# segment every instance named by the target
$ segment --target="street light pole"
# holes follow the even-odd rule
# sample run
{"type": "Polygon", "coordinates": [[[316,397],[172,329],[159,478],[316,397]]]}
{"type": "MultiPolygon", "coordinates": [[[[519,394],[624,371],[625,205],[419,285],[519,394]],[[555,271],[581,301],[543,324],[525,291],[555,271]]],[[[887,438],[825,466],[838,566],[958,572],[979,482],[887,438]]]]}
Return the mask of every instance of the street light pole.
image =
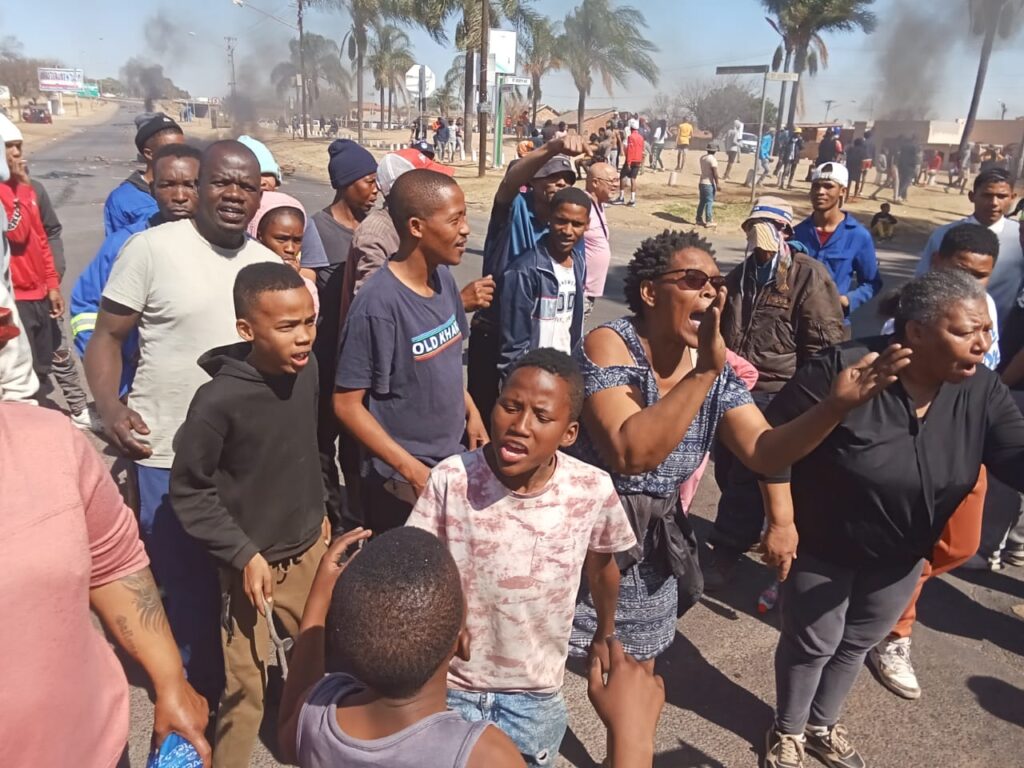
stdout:
{"type": "Polygon", "coordinates": [[[487,69],[489,26],[489,0],[481,0],[481,26],[480,59],[478,121],[478,128],[480,132],[479,149],[478,177],[483,177],[486,173],[487,132],[487,113],[482,110],[487,98],[487,69]]]}
{"type": "Polygon", "coordinates": [[[232,107],[233,114],[237,107],[236,100],[236,79],[234,53],[237,40],[233,37],[225,37],[226,46],[231,70],[231,79],[230,83],[232,107]]]}
{"type": "Polygon", "coordinates": [[[826,105],[826,111],[824,119],[824,122],[827,123],[832,106],[837,103],[837,100],[828,99],[823,101],[826,105]]]}
{"type": "Polygon", "coordinates": [[[304,51],[304,26],[303,24],[304,0],[297,0],[297,20],[299,47],[299,56],[301,83],[301,101],[303,136],[304,139],[308,139],[307,94],[307,90],[306,73],[304,51]]]}

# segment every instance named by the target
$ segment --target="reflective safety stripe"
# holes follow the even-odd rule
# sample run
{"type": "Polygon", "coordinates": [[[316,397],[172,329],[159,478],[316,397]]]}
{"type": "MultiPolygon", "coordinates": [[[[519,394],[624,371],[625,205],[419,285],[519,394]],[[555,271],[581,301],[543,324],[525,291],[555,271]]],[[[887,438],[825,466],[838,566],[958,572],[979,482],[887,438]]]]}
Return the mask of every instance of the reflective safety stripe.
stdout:
{"type": "Polygon", "coordinates": [[[72,316],[70,324],[72,334],[76,336],[83,332],[95,330],[98,314],[95,312],[84,312],[72,316]]]}

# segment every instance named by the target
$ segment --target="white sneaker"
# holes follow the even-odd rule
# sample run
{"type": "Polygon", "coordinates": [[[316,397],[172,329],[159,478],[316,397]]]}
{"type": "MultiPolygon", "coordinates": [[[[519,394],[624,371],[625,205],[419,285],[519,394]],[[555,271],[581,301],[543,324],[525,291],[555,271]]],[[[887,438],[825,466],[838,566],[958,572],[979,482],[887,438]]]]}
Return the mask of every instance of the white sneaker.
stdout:
{"type": "Polygon", "coordinates": [[[983,571],[985,570],[998,571],[1003,568],[1001,554],[998,552],[987,558],[979,554],[975,554],[959,567],[969,571],[983,571]]]}
{"type": "Polygon", "coordinates": [[[920,698],[921,692],[910,658],[911,637],[895,638],[889,636],[869,652],[868,657],[869,662],[878,674],[883,684],[893,692],[904,698],[914,700],[920,698]]]}
{"type": "Polygon", "coordinates": [[[92,431],[97,434],[103,434],[103,425],[92,405],[77,414],[71,414],[70,419],[73,425],[77,428],[84,431],[92,431]]]}

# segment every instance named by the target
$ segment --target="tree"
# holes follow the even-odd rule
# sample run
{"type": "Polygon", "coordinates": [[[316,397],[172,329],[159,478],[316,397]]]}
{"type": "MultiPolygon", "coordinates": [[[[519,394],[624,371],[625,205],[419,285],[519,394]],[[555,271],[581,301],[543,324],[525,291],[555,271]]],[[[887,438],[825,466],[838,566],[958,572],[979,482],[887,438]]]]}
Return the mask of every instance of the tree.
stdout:
{"type": "Polygon", "coordinates": [[[643,14],[631,6],[613,6],[610,0],[582,0],[581,4],[568,14],[564,22],[564,32],[559,41],[563,64],[571,73],[578,92],[578,130],[582,131],[586,99],[591,92],[595,75],[599,75],[605,89],[610,95],[615,84],[626,87],[630,73],[636,73],[653,85],[657,84],[658,70],[650,54],[658,49],[643,36],[646,24],[643,14]]]}
{"type": "Polygon", "coordinates": [[[997,34],[1005,39],[1013,33],[1020,17],[1024,0],[969,0],[969,9],[972,33],[983,37],[977,76],[970,106],[959,146],[961,157],[966,150],[976,119],[978,109],[987,74],[988,64],[997,34]]]}
{"type": "Polygon", "coordinates": [[[0,83],[9,87],[11,103],[19,108],[23,99],[33,96],[38,92],[37,68],[60,66],[58,61],[23,57],[23,45],[15,36],[6,36],[0,40],[0,83]]]}
{"type": "Polygon", "coordinates": [[[404,94],[404,82],[405,74],[415,63],[407,34],[391,23],[375,26],[374,36],[370,46],[367,62],[374,77],[374,87],[380,91],[380,112],[383,123],[385,103],[385,89],[388,94],[387,123],[391,124],[395,89],[404,94]]]}
{"type": "Polygon", "coordinates": [[[562,65],[559,48],[559,32],[556,25],[545,17],[540,17],[527,25],[519,39],[519,50],[521,67],[525,74],[531,78],[531,85],[528,92],[531,103],[531,121],[536,124],[538,104],[542,94],[541,87],[541,78],[550,71],[560,69],[562,65]]]}
{"type": "MultiPolygon", "coordinates": [[[[734,120],[739,119],[747,126],[758,126],[760,118],[761,92],[751,82],[742,80],[727,81],[699,80],[688,84],[678,96],[678,103],[695,118],[697,126],[712,133],[716,137],[721,137],[734,120]]],[[[770,125],[775,119],[778,110],[775,104],[767,100],[765,112],[765,125],[770,125]]]]}
{"type": "MultiPolygon", "coordinates": [[[[351,76],[342,66],[338,45],[323,36],[311,33],[304,33],[305,78],[310,100],[309,109],[320,99],[320,84],[336,90],[347,100],[350,95],[350,86],[351,76]]],[[[295,86],[296,76],[300,73],[301,61],[299,39],[293,39],[289,41],[290,60],[276,64],[269,75],[279,98],[295,86]]]]}
{"type": "Polygon", "coordinates": [[[778,31],[789,44],[792,50],[792,70],[800,78],[794,84],[789,105],[788,128],[792,130],[795,123],[797,105],[801,98],[801,79],[805,71],[812,76],[822,67],[827,65],[828,52],[821,35],[830,32],[847,32],[859,29],[870,34],[877,26],[877,15],[869,8],[875,0],[761,0],[764,6],[778,25],[778,31]]]}

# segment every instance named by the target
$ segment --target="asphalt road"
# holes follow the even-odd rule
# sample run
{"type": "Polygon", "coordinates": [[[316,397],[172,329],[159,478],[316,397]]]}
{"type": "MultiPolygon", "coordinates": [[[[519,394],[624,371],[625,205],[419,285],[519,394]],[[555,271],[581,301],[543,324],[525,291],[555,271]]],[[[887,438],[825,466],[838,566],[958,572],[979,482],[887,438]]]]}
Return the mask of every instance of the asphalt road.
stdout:
{"type": "MultiPolygon", "coordinates": [[[[1002,572],[942,577],[927,585],[919,605],[919,623],[914,636],[914,660],[925,692],[921,701],[905,702],[886,692],[865,669],[851,695],[843,719],[872,768],[895,768],[938,765],[962,768],[1023,765],[1024,747],[1024,623],[1012,609],[1024,607],[1023,570],[1011,568],[1002,572]]],[[[729,590],[706,598],[680,621],[675,645],[659,660],[659,672],[665,677],[668,702],[659,725],[656,765],[675,768],[729,768],[756,765],[755,749],[771,719],[774,696],[772,657],[777,638],[776,614],[761,616],[754,610],[758,593],[771,580],[767,570],[747,559],[729,590]]],[[[83,130],[59,142],[27,146],[32,174],[46,183],[64,224],[68,267],[65,291],[96,252],[102,238],[102,204],[109,191],[133,170],[132,113],[125,107],[107,124],[83,130]]],[[[565,682],[571,729],[563,742],[560,766],[594,767],[604,756],[604,731],[587,702],[583,680],[570,670],[565,682]]],[[[628,256],[643,237],[662,228],[660,222],[648,232],[615,230],[615,210],[610,213],[615,261],[609,277],[608,298],[597,306],[597,322],[622,314],[621,282],[628,256]]],[[[137,672],[133,672],[130,756],[134,766],[144,765],[152,721],[150,700],[137,672]]],[[[707,532],[719,498],[711,471],[707,473],[693,510],[700,535],[707,532]]],[[[290,179],[284,188],[314,210],[330,201],[332,191],[321,183],[290,179]]],[[[456,272],[460,282],[479,276],[484,217],[473,215],[471,251],[456,272]]],[[[892,286],[908,278],[916,261],[913,255],[884,251],[879,253],[886,282],[892,286]]],[[[743,243],[735,238],[713,237],[724,271],[742,258],[743,243]]],[[[278,766],[272,755],[272,724],[268,715],[265,736],[252,761],[253,766],[278,766]]],[[[870,333],[878,324],[868,307],[855,318],[855,333],[870,333]]]]}

